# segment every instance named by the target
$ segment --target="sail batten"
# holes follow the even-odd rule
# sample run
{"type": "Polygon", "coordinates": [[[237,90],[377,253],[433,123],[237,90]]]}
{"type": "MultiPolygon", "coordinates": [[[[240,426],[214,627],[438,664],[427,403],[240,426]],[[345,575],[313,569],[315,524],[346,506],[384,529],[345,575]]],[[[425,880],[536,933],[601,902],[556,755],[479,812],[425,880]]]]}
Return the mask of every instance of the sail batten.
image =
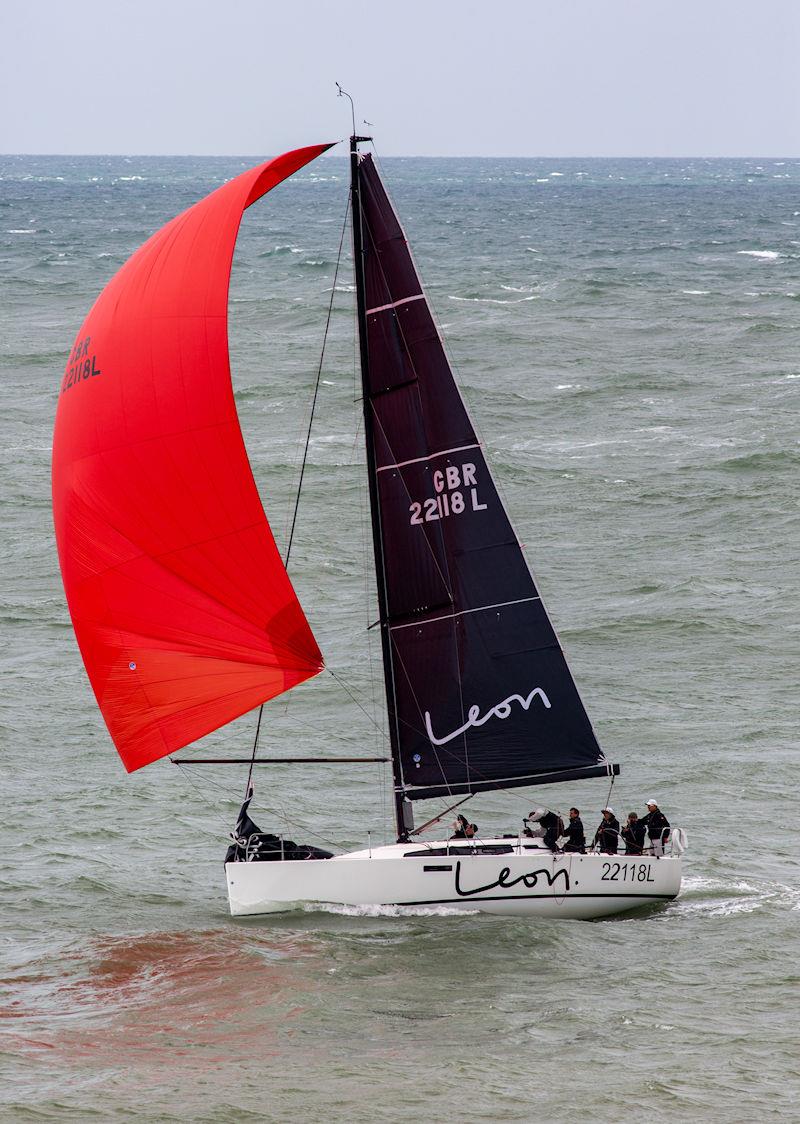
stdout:
{"type": "Polygon", "coordinates": [[[363,307],[360,319],[368,460],[381,611],[396,790],[399,798],[420,799],[608,774],[613,769],[600,748],[460,394],[401,227],[370,156],[354,160],[354,217],[358,222],[357,282],[363,307]]]}
{"type": "Polygon", "coordinates": [[[322,670],[322,657],[286,572],[257,491],[242,438],[231,384],[227,335],[228,286],[235,242],[244,209],[330,146],[320,145],[290,152],[238,176],[166,224],[129,259],[98,297],[77,337],[61,384],[53,444],[53,506],[61,569],[76,636],[99,705],[126,769],[138,768],[192,742],[322,670]]]}

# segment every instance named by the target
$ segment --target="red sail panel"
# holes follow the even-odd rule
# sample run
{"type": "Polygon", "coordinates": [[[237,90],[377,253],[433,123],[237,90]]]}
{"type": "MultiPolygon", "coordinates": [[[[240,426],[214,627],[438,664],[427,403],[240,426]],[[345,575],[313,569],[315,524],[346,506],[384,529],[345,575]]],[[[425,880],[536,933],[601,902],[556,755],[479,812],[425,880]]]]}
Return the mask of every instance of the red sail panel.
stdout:
{"type": "Polygon", "coordinates": [[[79,332],[61,384],[54,433],[52,478],[55,528],[63,581],[75,631],[96,699],[127,770],[132,771],[182,747],[321,671],[322,657],[277,550],[247,459],[231,385],[227,335],[228,288],[235,241],[244,209],[329,147],[323,144],[292,151],[236,177],[167,224],[131,257],[100,295],[79,332]]]}

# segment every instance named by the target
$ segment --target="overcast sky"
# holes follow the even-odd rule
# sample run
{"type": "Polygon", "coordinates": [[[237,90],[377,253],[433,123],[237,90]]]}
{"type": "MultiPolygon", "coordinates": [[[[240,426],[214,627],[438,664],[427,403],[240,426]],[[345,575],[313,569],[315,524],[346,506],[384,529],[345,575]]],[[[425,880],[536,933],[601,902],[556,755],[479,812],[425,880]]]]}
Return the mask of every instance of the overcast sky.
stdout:
{"type": "Polygon", "coordinates": [[[800,155],[800,0],[356,0],[0,0],[0,153],[267,154],[348,134],[350,121],[344,102],[335,98],[336,79],[356,97],[358,117],[368,119],[382,155],[646,156],[800,155]]]}

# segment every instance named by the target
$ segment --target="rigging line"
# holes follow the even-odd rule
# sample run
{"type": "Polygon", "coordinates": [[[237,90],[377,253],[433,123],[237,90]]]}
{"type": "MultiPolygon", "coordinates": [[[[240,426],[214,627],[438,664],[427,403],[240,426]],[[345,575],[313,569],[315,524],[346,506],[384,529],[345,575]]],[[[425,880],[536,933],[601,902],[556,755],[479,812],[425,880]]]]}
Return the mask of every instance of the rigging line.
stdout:
{"type": "Polygon", "coordinates": [[[470,793],[427,821],[419,827],[409,832],[410,836],[415,836],[420,834],[428,828],[440,822],[446,815],[474,797],[475,793],[470,793]]]}
{"type": "Polygon", "coordinates": [[[273,817],[280,818],[290,827],[296,828],[304,834],[323,843],[335,849],[341,845],[336,842],[325,837],[301,824],[297,821],[293,820],[286,814],[285,807],[273,792],[273,808],[264,805],[263,810],[273,817]],[[277,813],[273,810],[277,807],[277,813]]]}
{"type": "MultiPolygon", "coordinates": [[[[348,192],[344,218],[324,331],[322,345],[312,401],[303,457],[286,553],[284,560],[284,566],[287,570],[297,519],[304,475],[307,461],[316,404],[320,385],[326,345],[341,258],[342,249],[346,230],[350,203],[350,193],[348,192]]],[[[250,790],[254,761],[256,755],[264,706],[263,702],[259,708],[257,724],[245,793],[245,800],[250,790]]]]}
{"type": "Polygon", "coordinates": [[[336,291],[337,282],[350,205],[350,192],[348,192],[345,211],[331,291],[315,385],[313,394],[310,414],[294,509],[284,563],[287,571],[297,519],[305,470],[307,462],[313,423],[323,367],[326,346],[336,291]]]}
{"type": "Polygon", "coordinates": [[[255,759],[258,743],[262,718],[263,714],[264,704],[262,703],[259,708],[256,730],[253,745],[247,780],[244,799],[247,800],[251,787],[252,776],[255,759]]]}
{"type": "MultiPolygon", "coordinates": [[[[430,743],[435,759],[443,778],[443,786],[449,790],[451,786],[447,778],[440,754],[444,757],[448,757],[458,764],[466,764],[465,757],[460,756],[455,750],[451,750],[430,743]]],[[[423,711],[402,656],[398,650],[397,657],[421,720],[423,717],[423,711]]],[[[473,768],[467,782],[471,783],[474,779],[479,783],[490,783],[499,778],[489,777],[477,768],[473,768]]],[[[423,731],[415,727],[406,720],[400,720],[405,725],[428,740],[427,730],[423,731]]],[[[442,798],[450,798],[455,795],[452,791],[448,791],[442,798]]],[[[463,711],[463,697],[462,699],[462,713],[463,711]]],[[[466,742],[466,731],[464,737],[466,742]]]]}
{"type": "Polygon", "coordinates": [[[348,695],[355,704],[376,728],[380,732],[382,732],[380,726],[375,719],[366,709],[347,685],[331,668],[326,666],[325,670],[334,678],[339,685],[348,695]]]}
{"type": "MultiPolygon", "coordinates": [[[[215,781],[205,774],[202,775],[205,783],[219,790],[224,796],[226,800],[233,800],[238,799],[232,792],[230,787],[215,781]]],[[[182,766],[188,770],[194,769],[194,766],[188,765],[182,760],[170,758],[171,763],[182,766]]]]}
{"type": "Polygon", "coordinates": [[[606,807],[610,804],[611,795],[615,780],[615,774],[612,773],[611,780],[606,801],[606,807]]]}
{"type": "MultiPolygon", "coordinates": [[[[215,817],[219,817],[223,831],[226,836],[230,835],[228,824],[222,817],[222,815],[218,808],[214,806],[208,798],[203,792],[190,774],[190,770],[185,766],[185,776],[200,798],[208,807],[211,810],[215,817]]],[[[212,837],[217,838],[216,834],[212,837]]],[[[207,832],[206,834],[212,834],[207,832]]]]}
{"type": "Polygon", "coordinates": [[[322,728],[294,715],[285,714],[277,717],[286,719],[315,733],[328,740],[332,738],[348,745],[352,745],[353,740],[352,735],[339,734],[332,730],[322,728]]]}

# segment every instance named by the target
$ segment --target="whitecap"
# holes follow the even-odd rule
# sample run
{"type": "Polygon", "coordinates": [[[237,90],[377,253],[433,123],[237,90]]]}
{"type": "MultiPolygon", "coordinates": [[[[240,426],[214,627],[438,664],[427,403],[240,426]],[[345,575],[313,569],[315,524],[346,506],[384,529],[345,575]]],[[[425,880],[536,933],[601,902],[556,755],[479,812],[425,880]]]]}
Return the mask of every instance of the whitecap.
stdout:
{"type": "Polygon", "coordinates": [[[769,250],[748,250],[744,251],[737,251],[737,254],[741,256],[749,256],[763,260],[775,260],[781,256],[780,252],[769,250]]]}
{"type": "Polygon", "coordinates": [[[441,906],[432,906],[428,907],[418,906],[380,905],[338,905],[330,903],[303,903],[302,907],[305,912],[322,912],[351,917],[377,918],[420,917],[451,917],[462,916],[469,919],[474,924],[471,914],[478,910],[463,909],[441,906]]]}
{"type": "Polygon", "coordinates": [[[514,305],[537,299],[535,295],[524,297],[517,300],[506,300],[494,298],[471,298],[455,296],[450,295],[449,299],[456,301],[474,303],[487,303],[499,305],[514,305]]]}
{"type": "Polygon", "coordinates": [[[6,230],[6,233],[13,234],[32,234],[37,232],[31,228],[26,228],[24,229],[10,229],[6,230]]]}
{"type": "Polygon", "coordinates": [[[533,247],[527,245],[526,250],[529,252],[536,253],[540,253],[541,251],[533,247]]]}
{"type": "Polygon", "coordinates": [[[685,295],[710,295],[710,291],[700,290],[681,290],[681,293],[685,295]]]}

